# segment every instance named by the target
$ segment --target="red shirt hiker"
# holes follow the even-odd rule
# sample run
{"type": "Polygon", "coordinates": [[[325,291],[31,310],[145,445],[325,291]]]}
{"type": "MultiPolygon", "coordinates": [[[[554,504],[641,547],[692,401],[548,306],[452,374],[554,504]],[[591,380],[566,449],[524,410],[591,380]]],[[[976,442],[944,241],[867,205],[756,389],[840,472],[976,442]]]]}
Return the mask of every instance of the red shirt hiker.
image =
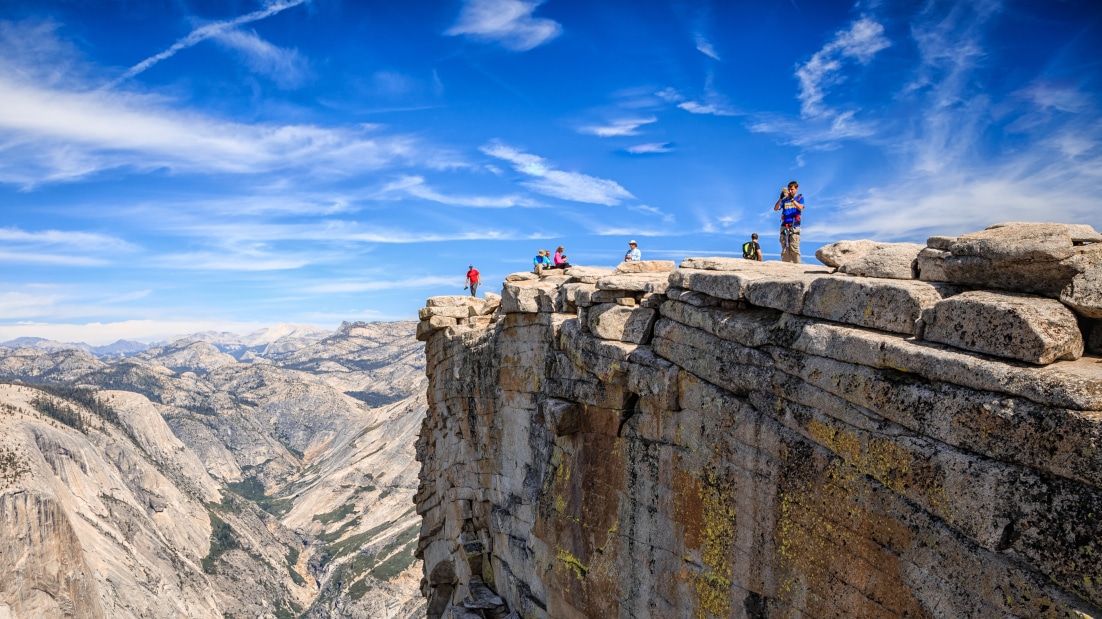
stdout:
{"type": "Polygon", "coordinates": [[[481,283],[479,271],[477,271],[471,264],[466,276],[466,283],[465,287],[470,289],[471,296],[476,296],[476,292],[477,286],[481,283]]]}

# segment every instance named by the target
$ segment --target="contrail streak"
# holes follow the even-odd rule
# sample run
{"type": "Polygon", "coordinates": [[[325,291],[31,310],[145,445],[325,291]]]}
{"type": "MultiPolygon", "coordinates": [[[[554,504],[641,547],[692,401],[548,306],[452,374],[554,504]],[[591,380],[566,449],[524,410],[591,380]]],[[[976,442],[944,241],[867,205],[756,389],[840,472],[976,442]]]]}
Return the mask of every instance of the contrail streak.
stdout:
{"type": "Polygon", "coordinates": [[[138,63],[107,85],[105,88],[113,88],[122,82],[135,76],[161,61],[171,57],[181,50],[191,47],[203,41],[244,24],[264,19],[290,8],[303,4],[309,0],[281,0],[270,4],[265,8],[230,20],[206,24],[197,28],[165,50],[138,63]]]}

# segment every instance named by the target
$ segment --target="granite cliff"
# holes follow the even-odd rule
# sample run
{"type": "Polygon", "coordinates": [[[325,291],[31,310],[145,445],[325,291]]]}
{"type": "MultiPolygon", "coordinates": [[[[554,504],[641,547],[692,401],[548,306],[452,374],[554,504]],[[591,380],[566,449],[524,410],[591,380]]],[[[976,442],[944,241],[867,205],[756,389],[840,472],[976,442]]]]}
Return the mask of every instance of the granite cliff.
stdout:
{"type": "Polygon", "coordinates": [[[500,298],[433,297],[421,312],[418,336],[427,343],[428,410],[418,439],[421,582],[430,619],[662,617],[1102,617],[1102,251],[1102,236],[1086,225],[1002,224],[970,235],[931,238],[926,245],[846,241],[825,247],[817,255],[828,267],[710,258],[621,264],[616,271],[583,268],[507,278],[500,298]]]}

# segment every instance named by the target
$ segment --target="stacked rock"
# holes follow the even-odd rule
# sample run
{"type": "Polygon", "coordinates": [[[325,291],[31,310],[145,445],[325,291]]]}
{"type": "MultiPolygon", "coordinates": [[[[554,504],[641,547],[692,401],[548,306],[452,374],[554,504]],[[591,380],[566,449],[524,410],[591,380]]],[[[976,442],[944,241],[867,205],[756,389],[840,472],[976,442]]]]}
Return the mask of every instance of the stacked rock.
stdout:
{"type": "Polygon", "coordinates": [[[880,244],[869,241],[844,241],[821,248],[816,255],[820,260],[844,273],[861,274],[871,264],[895,263],[892,269],[901,275],[911,271],[922,281],[931,283],[944,298],[925,304],[912,332],[921,339],[979,353],[1044,365],[1060,360],[1075,360],[1082,356],[1084,349],[1098,351],[1102,334],[1097,320],[1102,317],[1102,235],[1087,225],[1039,223],[1003,223],[975,233],[954,237],[936,236],[929,239],[925,248],[911,244],[880,244]]]}
{"type": "Polygon", "coordinates": [[[480,328],[488,326],[498,318],[495,314],[501,304],[501,296],[493,293],[486,293],[483,299],[463,295],[437,296],[428,298],[425,307],[418,311],[420,322],[417,327],[416,336],[419,341],[427,341],[433,333],[452,327],[480,328]]]}

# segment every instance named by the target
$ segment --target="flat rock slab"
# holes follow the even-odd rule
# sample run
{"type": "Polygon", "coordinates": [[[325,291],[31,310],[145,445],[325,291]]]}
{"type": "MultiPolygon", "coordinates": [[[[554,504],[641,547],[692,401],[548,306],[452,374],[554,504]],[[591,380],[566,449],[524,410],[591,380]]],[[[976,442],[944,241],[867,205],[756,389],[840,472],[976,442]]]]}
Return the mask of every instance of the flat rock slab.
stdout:
{"type": "Polygon", "coordinates": [[[536,280],[540,277],[534,273],[530,272],[518,272],[507,275],[505,279],[506,282],[536,280]]]}
{"type": "Polygon", "coordinates": [[[740,258],[712,257],[696,257],[683,260],[680,265],[680,269],[692,269],[713,271],[758,272],[764,272],[777,274],[784,273],[830,273],[830,270],[821,265],[807,264],[797,264],[775,261],[760,262],[755,260],[748,260],[740,258]]]}
{"type": "Polygon", "coordinates": [[[1072,278],[1071,282],[1062,290],[1059,298],[1061,302],[1071,307],[1078,313],[1089,318],[1102,319],[1102,263],[1088,269],[1072,278]]]}
{"type": "Polygon", "coordinates": [[[901,279],[915,279],[917,275],[916,261],[919,254],[926,246],[913,243],[878,243],[864,254],[845,261],[839,268],[840,272],[856,276],[901,279]]]}
{"type": "Polygon", "coordinates": [[[725,271],[705,269],[695,269],[682,266],[671,274],[668,281],[670,286],[703,294],[719,299],[735,301],[745,301],[745,291],[750,282],[769,277],[771,274],[758,270],[734,271],[725,271]]]}
{"type": "Polygon", "coordinates": [[[1060,303],[1054,300],[1025,294],[987,291],[972,291],[962,293],[939,302],[922,317],[925,324],[923,339],[990,355],[1045,365],[1061,359],[1074,361],[1083,355],[1084,342],[1074,314],[1060,303]]]}
{"type": "Polygon", "coordinates": [[[481,307],[486,301],[480,298],[468,295],[450,295],[448,296],[439,296],[429,297],[426,302],[426,307],[481,307]]]}
{"type": "Polygon", "coordinates": [[[798,273],[800,274],[768,275],[747,282],[744,292],[745,299],[754,306],[775,309],[794,314],[801,314],[803,310],[804,298],[812,283],[820,278],[831,276],[825,275],[798,273]]]}
{"type": "Polygon", "coordinates": [[[465,305],[460,306],[434,306],[421,308],[418,313],[419,319],[426,320],[434,316],[438,316],[454,318],[467,318],[471,313],[473,306],[465,305]]]}
{"type": "Polygon", "coordinates": [[[615,274],[616,270],[594,267],[571,267],[565,271],[565,274],[571,277],[572,281],[590,284],[595,284],[598,279],[606,276],[615,274]]]}
{"type": "Polygon", "coordinates": [[[902,280],[854,277],[841,275],[817,278],[806,292],[801,313],[807,316],[886,331],[911,335],[915,333],[916,322],[922,315],[923,310],[933,306],[945,297],[958,292],[957,288],[912,280],[902,280]]]}
{"type": "Polygon", "coordinates": [[[641,261],[621,262],[616,268],[616,273],[667,273],[676,269],[676,262],[667,260],[645,260],[641,261]]]}
{"type": "Polygon", "coordinates": [[[629,307],[613,303],[596,305],[590,308],[586,315],[590,332],[602,339],[636,344],[647,343],[650,339],[657,314],[655,309],[639,307],[629,307]]]}
{"type": "Polygon", "coordinates": [[[601,290],[620,290],[636,292],[655,292],[662,293],[666,291],[669,285],[669,272],[641,272],[643,273],[620,274],[603,277],[596,282],[596,287],[601,290]]]}
{"type": "Polygon", "coordinates": [[[918,259],[917,265],[920,279],[928,281],[943,281],[957,284],[1036,294],[1057,298],[1073,278],[1102,262],[1102,243],[1081,245],[1097,235],[1090,226],[1047,223],[1008,223],[996,225],[982,231],[955,237],[932,237],[918,259]]]}

